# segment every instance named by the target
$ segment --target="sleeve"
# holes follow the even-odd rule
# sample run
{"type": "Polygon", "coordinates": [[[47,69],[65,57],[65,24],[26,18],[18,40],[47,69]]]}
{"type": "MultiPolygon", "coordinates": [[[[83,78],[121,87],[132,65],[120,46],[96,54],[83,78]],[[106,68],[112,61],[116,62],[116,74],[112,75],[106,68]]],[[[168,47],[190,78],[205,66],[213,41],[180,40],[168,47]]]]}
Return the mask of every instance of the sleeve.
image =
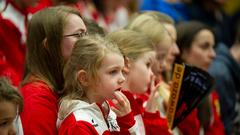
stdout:
{"type": "Polygon", "coordinates": [[[92,125],[86,122],[80,121],[76,122],[76,123],[72,125],[68,123],[65,125],[61,126],[59,130],[58,135],[80,135],[78,134],[85,135],[96,135],[98,134],[94,128],[93,129],[92,125]]]}
{"type": "Polygon", "coordinates": [[[56,123],[57,117],[57,101],[56,97],[52,94],[48,94],[52,91],[49,89],[44,88],[40,87],[32,87],[28,88],[22,88],[21,91],[24,89],[30,89],[34,90],[31,92],[37,92],[27,97],[25,95],[27,94],[25,92],[29,92],[30,91],[25,91],[23,94],[24,99],[24,108],[20,115],[22,123],[23,129],[25,135],[56,135],[57,133],[56,123]],[[48,91],[50,92],[45,92],[48,91]]]}
{"type": "Polygon", "coordinates": [[[166,119],[160,117],[160,113],[157,111],[156,113],[152,113],[144,111],[143,118],[144,124],[146,128],[146,134],[153,135],[157,134],[158,135],[170,135],[170,134],[167,121],[166,119]]]}
{"type": "Polygon", "coordinates": [[[135,134],[136,130],[137,130],[136,127],[137,126],[135,121],[134,119],[133,112],[131,112],[125,116],[121,117],[117,117],[117,121],[120,128],[120,132],[114,132],[111,134],[118,135],[124,135],[122,134],[126,135],[135,134]]]}

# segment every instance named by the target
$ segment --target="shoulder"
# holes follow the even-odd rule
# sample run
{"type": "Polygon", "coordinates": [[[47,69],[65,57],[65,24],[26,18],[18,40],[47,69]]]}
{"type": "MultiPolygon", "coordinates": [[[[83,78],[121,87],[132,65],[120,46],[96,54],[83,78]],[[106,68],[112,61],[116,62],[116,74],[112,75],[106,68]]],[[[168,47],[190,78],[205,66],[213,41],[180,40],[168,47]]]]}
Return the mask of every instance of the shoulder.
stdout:
{"type": "Polygon", "coordinates": [[[34,117],[38,117],[42,116],[44,118],[49,117],[53,117],[55,118],[57,114],[58,104],[58,97],[54,94],[53,90],[48,87],[45,83],[41,82],[32,82],[23,86],[20,90],[23,96],[24,100],[24,105],[23,112],[20,114],[23,116],[29,117],[30,116],[34,117]]]}
{"type": "Polygon", "coordinates": [[[26,84],[22,87],[21,88],[20,90],[25,100],[30,100],[28,99],[36,98],[40,100],[49,100],[47,99],[53,100],[57,100],[58,96],[54,93],[53,89],[52,89],[45,83],[41,81],[33,81],[35,82],[31,82],[26,84]]]}
{"type": "Polygon", "coordinates": [[[87,134],[102,134],[109,131],[107,126],[103,119],[100,117],[91,113],[92,112],[87,110],[81,109],[80,109],[71,113],[68,117],[64,119],[60,126],[59,131],[60,134],[66,134],[67,132],[71,132],[71,134],[80,133],[78,132],[83,132],[87,134]]]}

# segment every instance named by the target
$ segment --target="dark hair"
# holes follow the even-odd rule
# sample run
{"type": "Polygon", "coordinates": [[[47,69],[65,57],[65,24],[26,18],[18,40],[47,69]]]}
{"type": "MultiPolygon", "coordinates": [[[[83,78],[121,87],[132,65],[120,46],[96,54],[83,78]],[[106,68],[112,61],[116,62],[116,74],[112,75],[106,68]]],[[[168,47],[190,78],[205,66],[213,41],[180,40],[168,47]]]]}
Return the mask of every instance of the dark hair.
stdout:
{"type": "MultiPolygon", "coordinates": [[[[176,26],[177,34],[177,40],[176,42],[179,48],[181,53],[185,50],[186,50],[190,49],[193,41],[195,37],[198,33],[199,32],[204,29],[210,30],[213,33],[212,29],[203,23],[196,21],[191,21],[187,22],[183,22],[179,24],[176,26]]],[[[177,62],[181,62],[180,56],[178,56],[177,61],[177,62]]]]}
{"type": "Polygon", "coordinates": [[[9,80],[4,77],[0,77],[0,102],[5,101],[14,103],[17,107],[18,105],[18,111],[21,112],[23,108],[23,99],[22,97],[16,88],[15,88],[10,84],[9,80]]]}

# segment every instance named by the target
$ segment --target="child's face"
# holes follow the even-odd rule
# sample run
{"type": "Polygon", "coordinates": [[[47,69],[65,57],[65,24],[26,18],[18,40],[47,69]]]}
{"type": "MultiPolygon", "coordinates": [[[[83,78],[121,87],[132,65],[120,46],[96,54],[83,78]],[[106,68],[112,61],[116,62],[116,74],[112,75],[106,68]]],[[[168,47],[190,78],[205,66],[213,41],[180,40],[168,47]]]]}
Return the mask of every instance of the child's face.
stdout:
{"type": "Polygon", "coordinates": [[[133,93],[137,93],[140,94],[145,93],[147,89],[149,86],[151,80],[151,76],[153,76],[152,67],[153,62],[155,58],[156,53],[154,51],[150,51],[145,53],[141,56],[135,61],[130,64],[130,69],[129,73],[127,77],[127,81],[128,87],[133,93]]]}
{"type": "Polygon", "coordinates": [[[156,55],[154,63],[152,67],[152,69],[155,75],[157,76],[161,76],[164,67],[164,63],[166,60],[168,53],[171,48],[172,43],[172,39],[168,34],[167,32],[166,32],[163,40],[156,45],[156,55]]]}
{"type": "Polygon", "coordinates": [[[15,135],[16,133],[16,131],[13,125],[14,119],[16,118],[17,112],[16,105],[10,102],[9,102],[4,101],[0,102],[0,135],[15,135]]]}
{"type": "Polygon", "coordinates": [[[99,69],[97,72],[99,79],[95,87],[96,95],[104,100],[113,98],[113,96],[114,92],[121,89],[122,85],[125,80],[124,75],[123,77],[122,71],[124,67],[124,57],[116,53],[108,53],[103,59],[103,60],[99,69]]]}
{"type": "Polygon", "coordinates": [[[62,54],[65,60],[67,60],[71,54],[72,52],[73,47],[77,40],[81,34],[79,33],[85,33],[86,31],[86,27],[84,23],[81,18],[77,15],[73,14],[69,14],[66,20],[68,20],[63,31],[63,38],[61,42],[61,48],[62,54]]]}
{"type": "Polygon", "coordinates": [[[164,24],[164,26],[168,32],[168,33],[171,38],[171,42],[169,42],[171,47],[170,48],[166,57],[165,64],[165,66],[164,64],[166,70],[171,71],[172,67],[173,64],[176,58],[176,56],[180,54],[180,51],[176,43],[176,37],[177,39],[176,31],[175,27],[171,24],[164,24]]]}

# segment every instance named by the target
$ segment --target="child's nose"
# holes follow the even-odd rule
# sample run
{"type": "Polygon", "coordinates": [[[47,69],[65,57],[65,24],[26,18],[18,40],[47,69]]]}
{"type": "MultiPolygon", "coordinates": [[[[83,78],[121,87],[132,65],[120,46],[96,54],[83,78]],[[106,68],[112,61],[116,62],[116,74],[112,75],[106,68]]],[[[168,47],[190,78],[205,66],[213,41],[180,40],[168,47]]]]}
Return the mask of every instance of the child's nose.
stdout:
{"type": "Polygon", "coordinates": [[[123,74],[121,73],[120,77],[118,81],[119,84],[122,84],[125,80],[125,78],[123,74]]]}

